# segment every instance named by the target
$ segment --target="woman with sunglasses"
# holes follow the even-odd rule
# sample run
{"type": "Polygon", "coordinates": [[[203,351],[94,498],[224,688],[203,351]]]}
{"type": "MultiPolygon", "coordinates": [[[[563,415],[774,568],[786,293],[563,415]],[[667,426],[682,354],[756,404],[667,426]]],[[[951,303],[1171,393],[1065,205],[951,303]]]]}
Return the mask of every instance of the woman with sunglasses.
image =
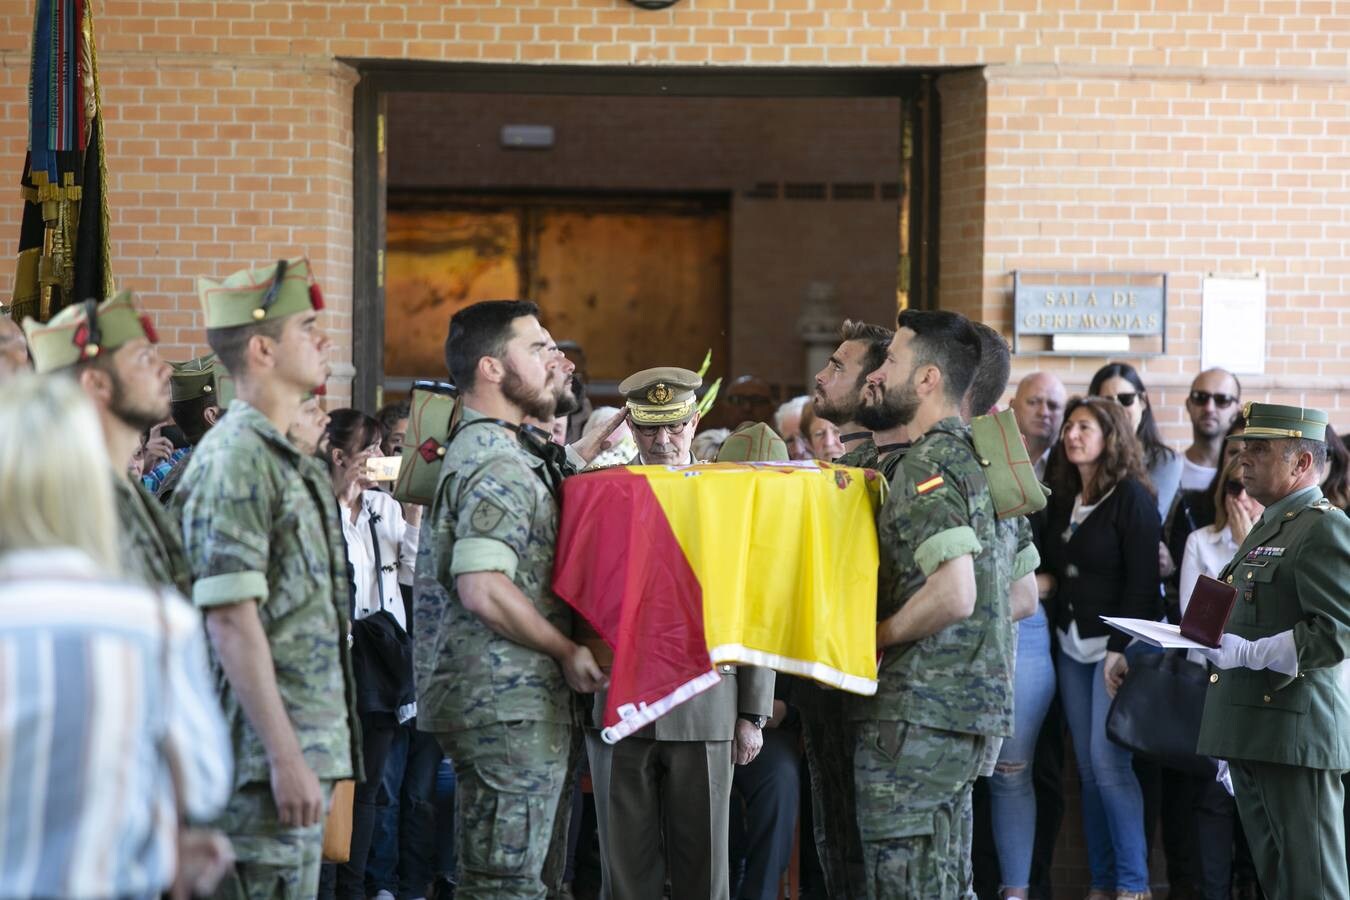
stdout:
{"type": "Polygon", "coordinates": [[[1132,754],[1107,738],[1106,720],[1111,701],[1130,666],[1125,653],[1130,638],[1104,625],[1101,615],[1156,619],[1161,615],[1158,557],[1160,523],[1138,441],[1123,405],[1096,397],[1075,397],[1067,406],[1065,422],[1047,472],[1053,489],[1044,541],[1046,603],[1054,623],[1059,649],[1057,672],[1060,696],[1079,766],[1085,834],[1092,880],[1089,900],[1144,900],[1150,896],[1142,792],[1132,767],[1132,754]]]}
{"type": "Polygon", "coordinates": [[[1142,379],[1133,367],[1124,363],[1111,363],[1100,368],[1091,379],[1088,394],[1113,400],[1122,407],[1142,448],[1149,479],[1156,492],[1157,506],[1160,519],[1166,519],[1178,490],[1183,468],[1182,456],[1166,445],[1161,438],[1142,379]]]}
{"type": "MultiPolygon", "coordinates": [[[[1180,571],[1180,601],[1183,614],[1200,575],[1216,577],[1232,558],[1264,511],[1264,506],[1246,493],[1236,453],[1225,453],[1223,465],[1210,492],[1215,512],[1214,522],[1192,532],[1186,540],[1180,571]]],[[[1194,804],[1200,897],[1206,900],[1231,898],[1235,874],[1248,885],[1255,885],[1255,876],[1236,813],[1234,801],[1222,785],[1209,776],[1185,776],[1193,781],[1190,790],[1194,804]],[[1237,861],[1245,861],[1244,872],[1234,873],[1237,861]],[[1235,837],[1242,849],[1235,857],[1234,846],[1235,837]]],[[[1191,650],[1187,657],[1203,666],[1207,659],[1191,650]]],[[[1240,447],[1240,442],[1228,441],[1229,448],[1240,447]]]]}

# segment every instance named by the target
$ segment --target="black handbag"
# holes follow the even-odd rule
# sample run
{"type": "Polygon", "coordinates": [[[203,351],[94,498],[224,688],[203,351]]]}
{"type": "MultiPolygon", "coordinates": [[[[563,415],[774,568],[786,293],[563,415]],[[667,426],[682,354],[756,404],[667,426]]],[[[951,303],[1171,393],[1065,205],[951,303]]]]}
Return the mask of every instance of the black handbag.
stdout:
{"type": "Polygon", "coordinates": [[[1171,650],[1161,653],[1144,653],[1130,659],[1128,672],[1111,704],[1106,723],[1107,735],[1116,744],[1170,768],[1199,776],[1215,777],[1216,769],[1213,760],[1196,752],[1208,682],[1206,667],[1186,659],[1184,651],[1171,650]]]}
{"type": "Polygon", "coordinates": [[[352,658],[356,687],[358,712],[365,714],[389,714],[397,719],[399,710],[415,702],[411,636],[384,606],[383,567],[375,525],[378,517],[372,514],[369,523],[375,562],[375,581],[382,607],[361,619],[356,619],[354,593],[351,602],[353,647],[352,658]]]}

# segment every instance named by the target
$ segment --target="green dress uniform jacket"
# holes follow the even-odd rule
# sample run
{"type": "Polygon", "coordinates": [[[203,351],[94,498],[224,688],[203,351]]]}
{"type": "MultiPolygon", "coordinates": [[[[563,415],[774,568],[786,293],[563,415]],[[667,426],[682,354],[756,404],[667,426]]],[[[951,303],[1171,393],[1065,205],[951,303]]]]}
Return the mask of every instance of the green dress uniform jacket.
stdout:
{"type": "Polygon", "coordinates": [[[138,478],[134,480],[115,472],[113,478],[117,515],[121,527],[118,537],[122,560],[129,574],[152,586],[172,587],[186,598],[191,596],[192,577],[177,522],[141,484],[138,478]]]}
{"type": "Polygon", "coordinates": [[[1300,673],[1294,679],[1268,670],[1230,669],[1211,672],[1198,748],[1202,754],[1230,760],[1251,760],[1320,769],[1350,769],[1350,665],[1341,664],[1350,653],[1350,518],[1324,500],[1319,487],[1309,487],[1270,505],[1219,577],[1239,591],[1227,631],[1251,641],[1293,629],[1300,673]]]}
{"type": "MultiPolygon", "coordinates": [[[[199,442],[174,499],[195,581],[192,601],[201,609],[255,600],[273,659],[278,690],[309,767],[321,781],[348,778],[361,771],[359,733],[349,647],[347,556],[336,503],[327,474],[315,459],[303,456],[262,413],[237,398],[225,418],[199,442]]],[[[262,741],[247,720],[213,653],[236,760],[236,785],[270,782],[270,768],[262,741]]]]}

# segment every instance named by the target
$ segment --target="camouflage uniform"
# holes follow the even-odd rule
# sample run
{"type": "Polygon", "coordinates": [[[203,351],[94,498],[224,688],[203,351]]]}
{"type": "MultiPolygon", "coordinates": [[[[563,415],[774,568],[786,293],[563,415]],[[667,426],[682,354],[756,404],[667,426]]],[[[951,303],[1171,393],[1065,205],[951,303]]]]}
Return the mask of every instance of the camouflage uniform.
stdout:
{"type": "MultiPolygon", "coordinates": [[[[321,467],[299,453],[261,412],[236,398],[227,417],[201,439],[174,499],[195,581],[192,599],[203,609],[255,599],[273,659],[278,690],[310,770],[321,780],[326,796],[333,781],[360,771],[359,738],[347,636],[349,594],[346,553],[331,485],[321,467]]],[[[279,824],[270,789],[271,772],[264,748],[212,653],[236,762],[236,790],[217,826],[230,836],[239,862],[218,890],[218,896],[232,898],[310,900],[317,892],[323,826],[284,828],[279,824]]]]}
{"type": "Polygon", "coordinates": [[[891,617],[944,561],[972,554],[978,596],[973,615],[917,642],[887,649],[880,668],[878,693],[872,698],[851,698],[850,711],[855,727],[853,754],[859,829],[864,848],[866,894],[870,899],[970,897],[971,790],[976,778],[991,768],[1002,737],[1012,732],[1012,687],[1014,632],[1008,601],[1012,563],[1000,564],[1000,557],[1016,558],[1007,537],[1017,529],[1000,531],[985,477],[969,443],[968,429],[952,417],[939,422],[904,454],[877,524],[880,549],[878,620],[891,617]]]}
{"type": "Polygon", "coordinates": [[[460,427],[449,443],[432,505],[423,523],[416,570],[414,612],[415,662],[420,730],[435,733],[455,766],[457,782],[455,835],[459,866],[458,897],[464,900],[555,897],[561,887],[571,795],[571,776],[580,753],[573,698],[556,660],[497,634],[459,601],[455,579],[459,574],[494,571],[505,573],[544,617],[564,634],[572,633],[572,611],[550,591],[558,521],[557,482],[541,457],[526,450],[515,431],[465,407],[460,427]]]}
{"type": "Polygon", "coordinates": [[[191,597],[192,578],[177,524],[137,479],[133,480],[120,473],[114,473],[113,481],[119,525],[119,549],[128,574],[154,586],[171,586],[185,597],[191,597]]]}

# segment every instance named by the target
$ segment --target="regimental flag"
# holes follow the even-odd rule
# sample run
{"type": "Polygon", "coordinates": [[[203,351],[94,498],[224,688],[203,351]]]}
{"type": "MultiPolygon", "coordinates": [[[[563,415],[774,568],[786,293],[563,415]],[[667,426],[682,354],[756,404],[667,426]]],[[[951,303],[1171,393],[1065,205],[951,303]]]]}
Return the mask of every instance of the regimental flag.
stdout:
{"type": "Polygon", "coordinates": [[[28,316],[44,323],[66,306],[89,299],[102,300],[114,295],[109,249],[106,172],[97,59],[92,12],[88,0],[36,0],[30,74],[30,113],[27,157],[21,182],[24,205],[11,313],[17,322],[28,316]]]}
{"type": "Polygon", "coordinates": [[[553,590],[583,616],[614,652],[602,737],[612,744],[718,682],[718,663],[752,664],[806,677],[856,694],[875,694],[877,665],[875,642],[878,553],[874,518],[885,484],[875,473],[817,462],[704,464],[685,467],[638,466],[611,468],[568,478],[564,484],[553,590]]]}

